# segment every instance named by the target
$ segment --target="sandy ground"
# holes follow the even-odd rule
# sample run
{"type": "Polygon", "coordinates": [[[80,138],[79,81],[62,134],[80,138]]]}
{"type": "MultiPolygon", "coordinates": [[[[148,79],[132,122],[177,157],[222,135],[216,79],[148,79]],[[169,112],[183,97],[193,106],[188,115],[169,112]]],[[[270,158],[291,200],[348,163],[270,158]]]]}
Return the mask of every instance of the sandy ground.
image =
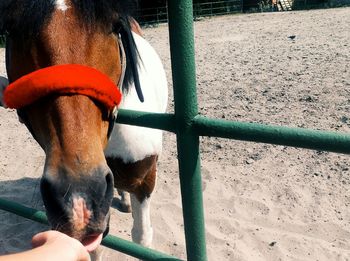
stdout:
{"type": "MultiPolygon", "coordinates": [[[[224,119],[350,132],[350,8],[281,13],[271,13],[227,16],[199,21],[195,23],[199,105],[201,114],[224,119]],[[288,39],[295,34],[295,40],[288,39]]],[[[350,260],[350,196],[348,192],[350,185],[349,156],[331,153],[213,138],[201,138],[201,151],[206,223],[206,231],[209,260],[350,260]]],[[[31,207],[42,208],[38,187],[45,155],[18,121],[15,112],[0,108],[0,197],[14,200],[31,207]]],[[[152,217],[155,234],[153,248],[185,258],[183,227],[174,134],[165,133],[164,152],[160,161],[158,182],[153,198],[152,217]]],[[[0,254],[27,249],[32,235],[46,227],[0,211],[0,254]]],[[[165,64],[171,89],[171,78],[167,26],[163,25],[156,28],[145,29],[145,35],[159,52],[165,64]]],[[[112,206],[111,233],[130,240],[131,215],[118,212],[112,206]]],[[[105,260],[133,260],[133,259],[107,249],[105,260]]],[[[3,50],[0,50],[0,73],[4,76],[3,50]]],[[[170,97],[169,112],[173,111],[172,97],[170,97]]]]}

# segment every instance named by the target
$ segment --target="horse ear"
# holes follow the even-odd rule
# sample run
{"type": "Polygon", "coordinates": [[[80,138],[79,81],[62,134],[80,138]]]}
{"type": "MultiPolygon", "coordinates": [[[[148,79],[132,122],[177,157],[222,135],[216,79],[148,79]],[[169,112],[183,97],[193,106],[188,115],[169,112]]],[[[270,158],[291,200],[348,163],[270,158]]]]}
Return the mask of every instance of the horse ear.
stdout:
{"type": "Polygon", "coordinates": [[[8,79],[4,77],[1,77],[0,75],[0,105],[1,107],[5,107],[6,109],[6,104],[4,103],[3,96],[5,90],[9,83],[8,79]]]}

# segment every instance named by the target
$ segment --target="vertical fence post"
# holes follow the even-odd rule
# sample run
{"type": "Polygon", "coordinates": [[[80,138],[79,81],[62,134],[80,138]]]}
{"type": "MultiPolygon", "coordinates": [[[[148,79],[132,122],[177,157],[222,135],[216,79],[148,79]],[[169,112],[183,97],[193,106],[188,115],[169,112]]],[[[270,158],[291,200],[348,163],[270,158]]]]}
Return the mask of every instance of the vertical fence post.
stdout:
{"type": "Polygon", "coordinates": [[[199,137],[193,132],[192,122],[194,118],[198,114],[194,52],[193,13],[192,0],[169,0],[168,5],[169,31],[170,37],[171,56],[174,92],[176,121],[177,127],[177,140],[179,163],[180,178],[183,210],[187,255],[187,260],[207,260],[206,251],[204,221],[202,191],[199,151],[199,137]]]}

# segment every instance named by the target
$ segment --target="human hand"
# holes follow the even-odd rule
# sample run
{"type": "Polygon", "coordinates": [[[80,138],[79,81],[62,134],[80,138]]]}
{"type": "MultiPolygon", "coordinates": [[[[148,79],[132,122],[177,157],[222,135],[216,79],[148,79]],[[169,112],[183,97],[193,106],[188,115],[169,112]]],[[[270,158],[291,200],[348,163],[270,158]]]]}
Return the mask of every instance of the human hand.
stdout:
{"type": "Polygon", "coordinates": [[[50,231],[43,232],[36,235],[32,238],[32,244],[33,248],[45,248],[49,249],[52,255],[60,255],[61,260],[70,261],[90,261],[90,256],[85,248],[79,241],[64,234],[60,232],[51,230],[50,231]]]}

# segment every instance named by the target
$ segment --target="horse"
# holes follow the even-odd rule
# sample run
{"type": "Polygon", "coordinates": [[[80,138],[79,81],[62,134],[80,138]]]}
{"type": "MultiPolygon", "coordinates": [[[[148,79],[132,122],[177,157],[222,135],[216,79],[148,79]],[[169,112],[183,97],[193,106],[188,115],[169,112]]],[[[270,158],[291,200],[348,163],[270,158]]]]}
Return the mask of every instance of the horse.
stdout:
{"type": "Polygon", "coordinates": [[[134,223],[131,232],[133,241],[148,247],[152,245],[153,231],[150,219],[150,198],[155,186],[158,158],[162,150],[162,132],[158,130],[127,125],[114,124],[116,115],[119,109],[128,109],[152,112],[166,112],[168,92],[166,75],[161,61],[155,50],[143,37],[139,26],[132,16],[132,10],[135,6],[134,1],[96,0],[2,0],[0,4],[0,34],[6,34],[6,67],[9,84],[1,89],[4,106],[17,109],[18,116],[44,151],[46,156],[43,174],[40,183],[40,188],[47,215],[51,227],[81,241],[89,251],[94,251],[100,244],[102,239],[109,231],[110,208],[116,188],[121,196],[121,210],[132,213],[134,223]]]}

